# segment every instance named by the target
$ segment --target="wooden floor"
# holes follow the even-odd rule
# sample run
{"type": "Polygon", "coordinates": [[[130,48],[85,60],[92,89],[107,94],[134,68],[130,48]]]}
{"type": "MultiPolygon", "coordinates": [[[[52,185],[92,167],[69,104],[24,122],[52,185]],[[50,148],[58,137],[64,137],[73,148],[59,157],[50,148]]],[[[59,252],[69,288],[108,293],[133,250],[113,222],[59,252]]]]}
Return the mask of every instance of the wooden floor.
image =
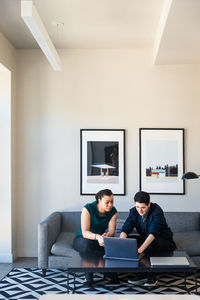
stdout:
{"type": "Polygon", "coordinates": [[[29,258],[25,257],[27,258],[17,258],[15,262],[11,264],[9,263],[0,263],[0,280],[4,277],[14,268],[37,268],[38,262],[37,258],[29,258]]]}

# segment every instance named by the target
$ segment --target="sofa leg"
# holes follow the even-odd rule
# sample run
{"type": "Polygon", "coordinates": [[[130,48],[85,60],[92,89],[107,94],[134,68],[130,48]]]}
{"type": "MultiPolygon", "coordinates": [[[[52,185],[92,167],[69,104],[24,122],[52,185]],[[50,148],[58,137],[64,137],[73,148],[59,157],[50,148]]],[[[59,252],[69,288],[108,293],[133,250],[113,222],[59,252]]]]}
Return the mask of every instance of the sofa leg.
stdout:
{"type": "Polygon", "coordinates": [[[42,276],[45,277],[46,275],[46,269],[42,269],[42,276]]]}

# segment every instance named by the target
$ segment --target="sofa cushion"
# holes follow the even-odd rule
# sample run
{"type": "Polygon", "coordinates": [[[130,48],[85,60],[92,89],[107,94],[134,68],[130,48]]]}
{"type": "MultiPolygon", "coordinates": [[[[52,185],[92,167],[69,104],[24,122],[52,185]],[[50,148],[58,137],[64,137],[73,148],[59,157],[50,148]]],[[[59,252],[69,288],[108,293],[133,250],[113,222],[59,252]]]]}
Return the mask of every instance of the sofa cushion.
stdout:
{"type": "Polygon", "coordinates": [[[167,223],[171,229],[173,233],[196,231],[198,231],[200,228],[200,216],[199,212],[164,212],[165,215],[167,223]]]}
{"type": "MultiPolygon", "coordinates": [[[[52,268],[66,270],[71,259],[71,257],[61,256],[50,255],[48,258],[48,268],[52,268]]],[[[77,251],[72,249],[72,253],[77,251]]]]}
{"type": "Polygon", "coordinates": [[[119,236],[121,232],[122,227],[125,222],[125,219],[117,219],[116,225],[115,236],[119,236]]]}
{"type": "Polygon", "coordinates": [[[195,256],[200,254],[200,231],[191,231],[189,232],[182,232],[174,233],[174,240],[177,246],[177,250],[182,250],[187,252],[187,254],[191,256],[195,256]]]}
{"type": "Polygon", "coordinates": [[[191,258],[194,263],[195,263],[199,270],[200,266],[200,256],[192,256],[191,258]]]}
{"type": "Polygon", "coordinates": [[[75,232],[61,232],[58,237],[54,244],[53,245],[51,249],[51,254],[59,256],[71,256],[72,252],[72,246],[73,240],[76,234],[75,232]]]}

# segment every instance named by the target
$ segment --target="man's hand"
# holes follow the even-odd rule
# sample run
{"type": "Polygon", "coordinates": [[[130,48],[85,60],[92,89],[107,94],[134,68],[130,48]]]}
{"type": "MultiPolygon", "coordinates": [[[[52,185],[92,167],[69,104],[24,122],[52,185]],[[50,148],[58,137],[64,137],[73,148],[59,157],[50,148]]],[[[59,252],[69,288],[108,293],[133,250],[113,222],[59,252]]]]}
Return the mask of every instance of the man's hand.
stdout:
{"type": "Polygon", "coordinates": [[[148,246],[152,243],[155,238],[153,235],[154,234],[149,234],[145,241],[144,242],[138,249],[138,253],[140,254],[144,252],[148,246]]]}
{"type": "Polygon", "coordinates": [[[138,248],[138,254],[144,253],[142,252],[145,250],[143,250],[142,246],[138,248]]]}

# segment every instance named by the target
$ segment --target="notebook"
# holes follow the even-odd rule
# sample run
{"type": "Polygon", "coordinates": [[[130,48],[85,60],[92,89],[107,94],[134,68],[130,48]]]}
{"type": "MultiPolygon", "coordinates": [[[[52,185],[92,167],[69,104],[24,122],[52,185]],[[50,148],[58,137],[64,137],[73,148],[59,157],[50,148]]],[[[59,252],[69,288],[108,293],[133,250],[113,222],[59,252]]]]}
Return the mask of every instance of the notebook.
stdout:
{"type": "Polygon", "coordinates": [[[139,260],[138,257],[138,250],[137,243],[136,239],[123,238],[109,237],[104,237],[104,243],[105,253],[104,258],[108,258],[126,260],[133,260],[135,261],[139,260]]]}
{"type": "Polygon", "coordinates": [[[168,257],[150,257],[151,266],[155,267],[164,266],[176,267],[179,266],[188,266],[190,265],[188,259],[185,257],[179,257],[172,256],[168,257]]]}

